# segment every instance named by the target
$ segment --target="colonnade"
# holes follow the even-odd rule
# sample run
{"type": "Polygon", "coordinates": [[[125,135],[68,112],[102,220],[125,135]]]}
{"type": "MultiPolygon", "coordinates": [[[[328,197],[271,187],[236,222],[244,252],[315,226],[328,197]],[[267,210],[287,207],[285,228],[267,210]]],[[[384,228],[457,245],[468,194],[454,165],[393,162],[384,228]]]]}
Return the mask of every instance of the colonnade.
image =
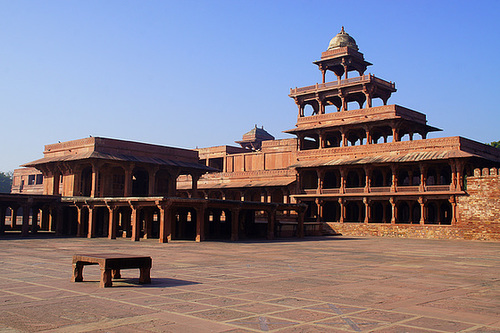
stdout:
{"type": "Polygon", "coordinates": [[[204,171],[191,168],[187,171],[179,167],[132,163],[114,163],[104,160],[96,160],[88,163],[80,164],[59,163],[54,165],[43,165],[39,166],[44,175],[44,194],[51,195],[99,197],[162,196],[175,196],[176,186],[177,177],[181,174],[190,174],[192,179],[192,186],[196,190],[198,180],[204,171]]]}
{"type": "Polygon", "coordinates": [[[298,199],[309,206],[306,215],[306,220],[314,220],[318,222],[331,222],[350,223],[354,222],[361,223],[388,223],[395,224],[399,223],[412,224],[422,224],[455,225],[457,222],[457,204],[455,195],[443,195],[437,196],[430,196],[400,197],[396,196],[386,197],[333,197],[317,198],[313,200],[306,198],[298,199]]]}
{"type": "Polygon", "coordinates": [[[365,125],[357,127],[343,127],[334,130],[330,129],[318,129],[313,131],[297,133],[300,150],[319,149],[339,147],[343,147],[359,145],[365,145],[376,144],[381,138],[384,144],[392,137],[391,142],[399,142],[407,134],[409,141],[413,141],[416,133],[420,135],[421,139],[426,139],[428,132],[424,129],[404,128],[396,122],[391,122],[386,125],[365,125]]]}

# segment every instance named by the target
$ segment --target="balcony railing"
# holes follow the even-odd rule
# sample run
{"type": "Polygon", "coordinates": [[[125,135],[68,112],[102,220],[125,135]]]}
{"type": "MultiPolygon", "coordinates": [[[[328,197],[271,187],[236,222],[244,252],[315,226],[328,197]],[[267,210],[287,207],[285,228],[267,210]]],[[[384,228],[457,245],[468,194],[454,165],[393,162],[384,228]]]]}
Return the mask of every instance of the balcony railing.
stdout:
{"type": "MultiPolygon", "coordinates": [[[[420,186],[398,186],[395,193],[419,193],[440,192],[444,192],[453,191],[450,185],[429,185],[431,186],[426,186],[425,191],[422,192],[420,186]]],[[[370,187],[369,193],[374,194],[387,194],[394,193],[391,186],[385,186],[383,187],[370,187]]],[[[344,191],[345,194],[361,194],[365,193],[365,187],[358,187],[356,188],[345,188],[344,191]]],[[[320,191],[324,195],[332,195],[341,194],[341,188],[325,188],[320,191]]],[[[304,189],[303,193],[307,195],[314,195],[318,193],[318,189],[304,189]]]]}
{"type": "Polygon", "coordinates": [[[331,88],[336,88],[342,86],[353,84],[374,82],[392,89],[395,89],[395,83],[386,81],[382,79],[378,78],[371,74],[345,79],[337,81],[328,82],[314,85],[297,88],[290,88],[290,95],[303,94],[309,92],[314,92],[319,90],[323,90],[331,88]]]}

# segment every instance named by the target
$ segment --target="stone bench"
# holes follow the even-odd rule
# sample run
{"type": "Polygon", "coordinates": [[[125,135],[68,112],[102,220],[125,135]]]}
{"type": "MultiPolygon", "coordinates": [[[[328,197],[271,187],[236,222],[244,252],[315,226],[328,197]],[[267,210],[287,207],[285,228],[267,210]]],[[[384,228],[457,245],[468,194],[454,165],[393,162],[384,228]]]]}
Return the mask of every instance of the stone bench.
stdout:
{"type": "Polygon", "coordinates": [[[112,287],[112,278],[121,278],[121,269],[139,269],[140,271],[139,283],[143,284],[147,284],[151,283],[150,272],[152,265],[152,258],[147,256],[135,256],[116,254],[75,254],[73,257],[73,269],[72,282],[83,282],[83,267],[86,265],[99,265],[101,272],[100,288],[112,287]]]}

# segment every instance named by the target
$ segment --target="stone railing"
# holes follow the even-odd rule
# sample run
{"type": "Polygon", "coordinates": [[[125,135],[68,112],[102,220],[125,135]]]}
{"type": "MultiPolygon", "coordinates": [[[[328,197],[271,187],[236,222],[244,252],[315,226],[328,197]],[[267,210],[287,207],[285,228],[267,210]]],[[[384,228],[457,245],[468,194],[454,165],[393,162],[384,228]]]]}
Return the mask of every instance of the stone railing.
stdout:
{"type": "Polygon", "coordinates": [[[378,78],[371,74],[345,79],[338,81],[334,81],[323,83],[317,83],[314,85],[302,87],[291,88],[289,97],[291,97],[308,93],[312,92],[316,92],[329,89],[334,88],[355,84],[368,83],[373,82],[387,87],[391,89],[395,89],[395,83],[386,81],[382,79],[378,78]]]}
{"type": "Polygon", "coordinates": [[[333,125],[336,121],[340,125],[344,124],[351,118],[357,121],[362,121],[365,119],[371,122],[373,117],[401,117],[408,120],[416,121],[423,124],[427,123],[425,114],[397,105],[386,105],[367,108],[320,114],[311,115],[311,116],[298,117],[296,126],[300,128],[302,126],[311,124],[312,125],[329,123],[327,124],[333,125]]]}

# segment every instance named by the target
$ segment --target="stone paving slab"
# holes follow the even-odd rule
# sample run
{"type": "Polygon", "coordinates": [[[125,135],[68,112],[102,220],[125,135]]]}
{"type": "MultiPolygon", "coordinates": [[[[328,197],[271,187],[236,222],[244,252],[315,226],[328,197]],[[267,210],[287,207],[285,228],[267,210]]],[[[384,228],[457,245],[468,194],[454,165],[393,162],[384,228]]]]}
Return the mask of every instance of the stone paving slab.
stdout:
{"type": "Polygon", "coordinates": [[[151,239],[135,242],[125,239],[39,238],[0,238],[0,332],[222,332],[226,333],[261,332],[473,332],[500,332],[500,243],[466,241],[377,238],[313,237],[301,241],[291,240],[243,242],[201,242],[176,241],[162,245],[151,239]],[[74,253],[105,253],[121,253],[153,257],[152,285],[139,285],[137,270],[122,270],[122,279],[114,280],[112,288],[99,288],[100,272],[97,266],[88,266],[84,271],[84,283],[70,283],[72,269],[71,260],[74,253]]]}

